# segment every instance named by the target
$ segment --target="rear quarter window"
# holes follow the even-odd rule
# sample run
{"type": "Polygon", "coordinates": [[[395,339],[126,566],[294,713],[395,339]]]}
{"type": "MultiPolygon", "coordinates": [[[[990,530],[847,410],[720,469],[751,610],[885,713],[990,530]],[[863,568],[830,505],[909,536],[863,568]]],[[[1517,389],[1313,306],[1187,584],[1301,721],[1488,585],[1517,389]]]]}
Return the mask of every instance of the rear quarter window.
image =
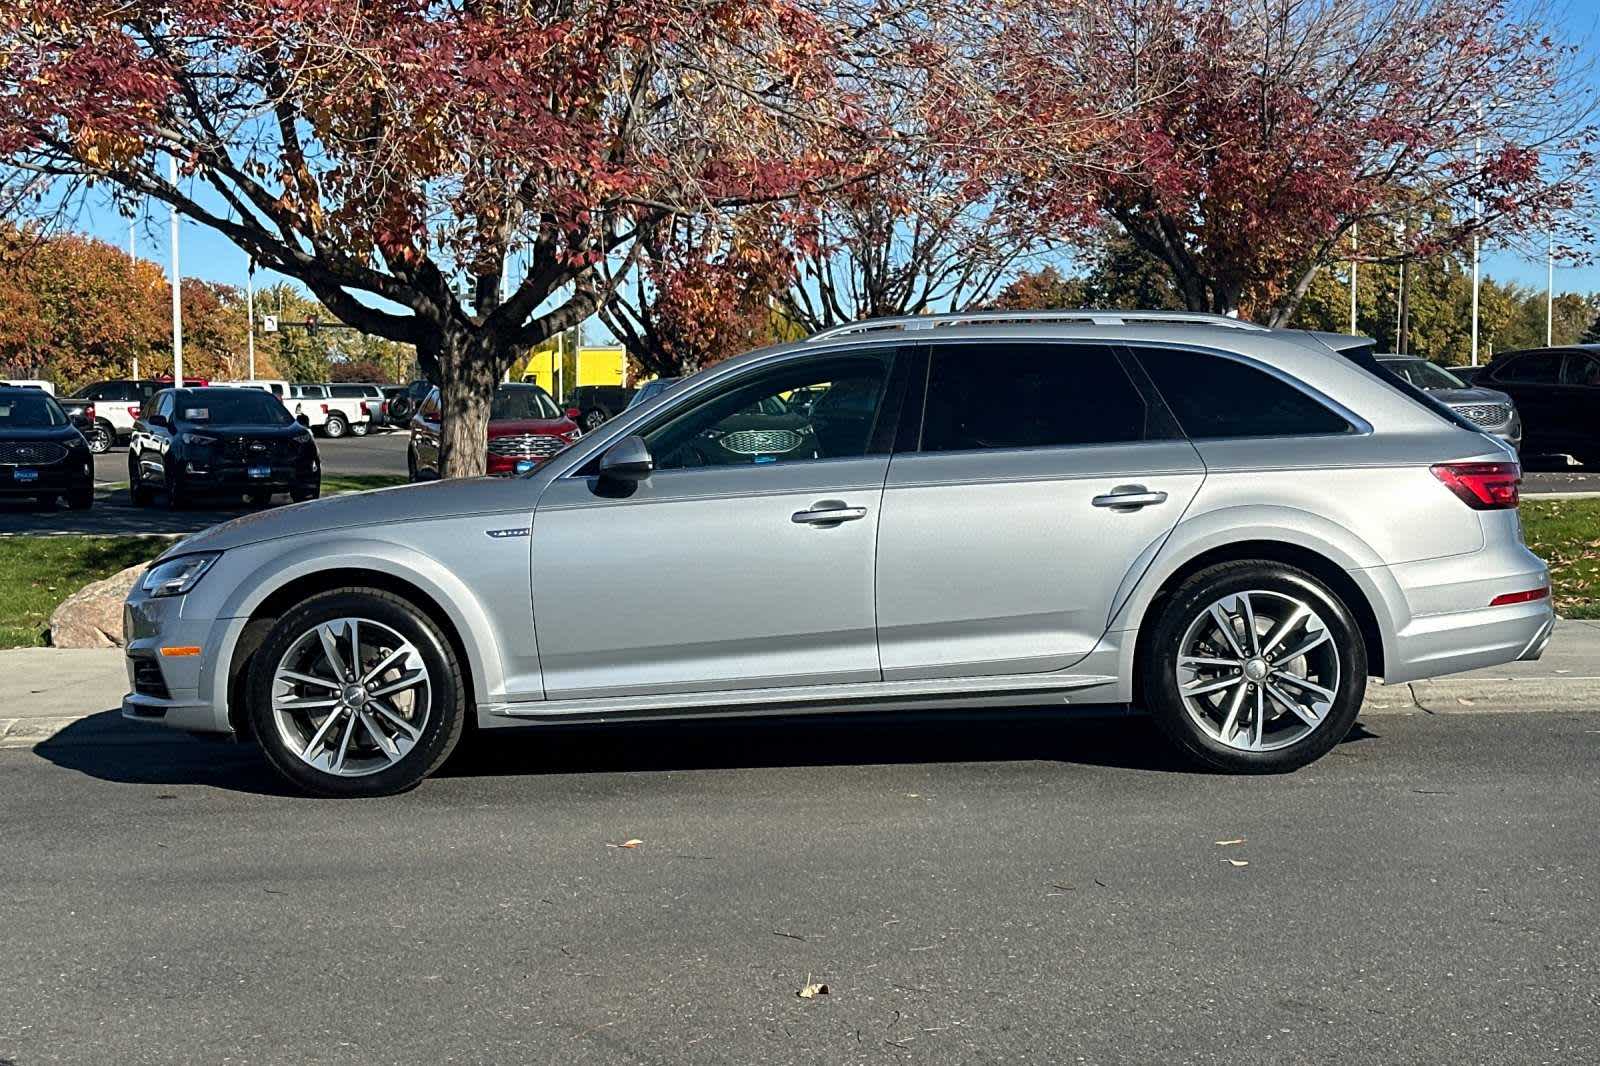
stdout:
{"type": "Polygon", "coordinates": [[[1300,389],[1266,371],[1231,358],[1202,352],[1138,347],[1133,352],[1188,437],[1195,439],[1313,436],[1348,433],[1354,429],[1347,419],[1300,389]]]}

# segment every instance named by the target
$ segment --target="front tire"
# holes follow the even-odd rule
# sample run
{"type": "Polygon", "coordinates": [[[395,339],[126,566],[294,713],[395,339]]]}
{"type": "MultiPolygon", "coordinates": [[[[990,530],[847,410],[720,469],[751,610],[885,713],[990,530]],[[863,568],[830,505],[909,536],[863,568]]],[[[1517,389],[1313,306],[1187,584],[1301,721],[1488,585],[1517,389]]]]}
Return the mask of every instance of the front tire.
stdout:
{"type": "Polygon", "coordinates": [[[342,416],[335,413],[329,415],[323,429],[325,436],[330,439],[338,439],[344,437],[348,428],[346,421],[342,416]]]}
{"type": "Polygon", "coordinates": [[[605,423],[607,419],[606,413],[598,409],[594,409],[581,416],[580,425],[584,433],[592,433],[605,423]]]}
{"type": "Polygon", "coordinates": [[[1316,760],[1345,738],[1357,718],[1366,687],[1367,659],[1363,639],[1347,607],[1326,585],[1305,571],[1273,561],[1220,563],[1192,575],[1172,593],[1141,650],[1142,695],[1161,730],[1182,753],[1204,765],[1231,772],[1270,773],[1291,771],[1316,760]]]}
{"type": "Polygon", "coordinates": [[[94,501],[94,492],[92,486],[84,489],[75,490],[65,496],[68,507],[75,511],[82,511],[91,509],[94,501]]]}
{"type": "Polygon", "coordinates": [[[314,595],[277,620],[252,659],[247,687],[248,713],[254,733],[271,765],[300,789],[320,796],[353,797],[390,795],[411,789],[446,760],[460,739],[466,718],[465,685],[459,661],[444,634],[428,616],[400,597],[374,588],[348,587],[314,595]]]}
{"type": "Polygon", "coordinates": [[[136,507],[148,507],[152,501],[152,494],[150,489],[142,483],[141,470],[138,458],[135,452],[130,448],[128,461],[129,479],[129,494],[132,505],[136,507]]]}
{"type": "Polygon", "coordinates": [[[356,422],[351,424],[350,429],[351,434],[356,437],[363,437],[367,435],[370,429],[370,422],[356,422]]]}

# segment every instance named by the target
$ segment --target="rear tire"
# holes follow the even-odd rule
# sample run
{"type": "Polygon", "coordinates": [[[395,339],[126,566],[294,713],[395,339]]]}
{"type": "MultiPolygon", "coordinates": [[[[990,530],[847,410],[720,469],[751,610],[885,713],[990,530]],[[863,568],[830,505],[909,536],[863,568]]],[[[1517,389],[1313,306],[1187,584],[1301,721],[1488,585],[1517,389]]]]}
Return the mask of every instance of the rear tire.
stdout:
{"type": "Polygon", "coordinates": [[[323,428],[324,435],[330,439],[339,439],[346,435],[348,426],[343,416],[335,413],[330,413],[323,428]]]}
{"type": "Polygon", "coordinates": [[[427,615],[399,596],[374,588],[346,587],[311,596],[274,623],[249,666],[246,709],[255,736],[270,764],[297,788],[319,796],[354,797],[390,795],[412,789],[446,760],[461,738],[467,714],[466,687],[459,661],[447,637],[427,615]],[[329,705],[305,709],[286,707],[285,699],[329,705]],[[402,655],[393,667],[374,673],[393,651],[402,655]],[[345,670],[341,675],[325,650],[330,642],[345,670]],[[342,684],[307,684],[304,678],[337,678],[342,684]]]}
{"type": "Polygon", "coordinates": [[[91,452],[95,454],[104,454],[110,451],[115,441],[115,433],[110,425],[102,421],[96,421],[85,435],[91,452]]]}
{"type": "Polygon", "coordinates": [[[1306,571],[1273,561],[1241,561],[1211,566],[1189,577],[1172,593],[1140,651],[1140,677],[1144,699],[1162,732],[1188,758],[1212,768],[1239,773],[1289,772],[1316,760],[1345,738],[1359,714],[1368,675],[1364,641],[1347,607],[1327,586],[1306,571]]]}

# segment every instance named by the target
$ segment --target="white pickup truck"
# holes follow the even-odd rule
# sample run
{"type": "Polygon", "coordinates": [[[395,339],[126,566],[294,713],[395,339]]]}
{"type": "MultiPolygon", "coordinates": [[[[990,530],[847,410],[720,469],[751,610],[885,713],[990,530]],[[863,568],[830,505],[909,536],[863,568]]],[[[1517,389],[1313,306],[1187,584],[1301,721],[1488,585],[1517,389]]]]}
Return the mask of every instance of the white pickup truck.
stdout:
{"type": "Polygon", "coordinates": [[[365,436],[372,424],[372,413],[367,401],[357,398],[339,398],[332,396],[327,385],[309,384],[292,384],[282,402],[296,419],[303,418],[309,427],[329,438],[340,438],[348,433],[358,436],[365,436]]]}
{"type": "MultiPolygon", "coordinates": [[[[171,385],[171,380],[145,379],[115,379],[96,382],[80,389],[68,398],[86,401],[94,407],[93,425],[85,433],[94,452],[103,453],[130,436],[143,407],[156,392],[171,385]]],[[[185,377],[186,384],[192,386],[205,385],[206,381],[185,377]]]]}

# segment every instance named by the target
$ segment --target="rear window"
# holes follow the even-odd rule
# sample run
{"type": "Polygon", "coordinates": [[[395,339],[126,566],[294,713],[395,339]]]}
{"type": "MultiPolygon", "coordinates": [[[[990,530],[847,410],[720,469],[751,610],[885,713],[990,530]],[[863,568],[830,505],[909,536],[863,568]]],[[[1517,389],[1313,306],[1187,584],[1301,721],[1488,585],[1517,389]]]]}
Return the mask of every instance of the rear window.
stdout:
{"type": "Polygon", "coordinates": [[[1231,358],[1200,352],[1147,348],[1136,348],[1134,353],[1186,434],[1194,439],[1312,436],[1349,433],[1353,428],[1344,417],[1293,385],[1263,370],[1231,358]]]}

